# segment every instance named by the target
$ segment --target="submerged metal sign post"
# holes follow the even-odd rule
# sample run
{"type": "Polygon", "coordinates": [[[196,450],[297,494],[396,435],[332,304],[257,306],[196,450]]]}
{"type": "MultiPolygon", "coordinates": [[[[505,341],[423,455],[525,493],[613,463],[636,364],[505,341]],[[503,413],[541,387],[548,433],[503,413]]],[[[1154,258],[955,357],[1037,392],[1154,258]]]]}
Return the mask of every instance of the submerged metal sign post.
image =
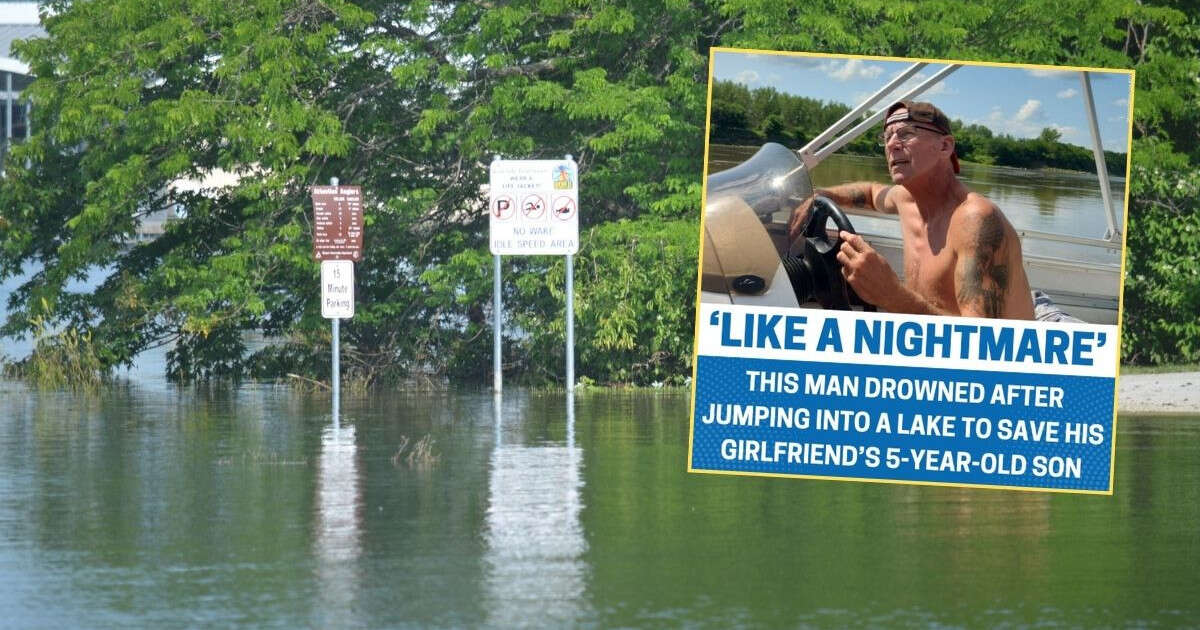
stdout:
{"type": "Polygon", "coordinates": [[[340,336],[339,323],[341,318],[352,318],[354,314],[354,262],[361,259],[363,218],[361,188],[357,186],[339,186],[338,178],[331,178],[331,186],[314,186],[311,190],[313,206],[314,257],[321,262],[321,316],[332,320],[332,414],[335,425],[339,423],[340,389],[340,336]]]}
{"type": "Polygon", "coordinates": [[[489,226],[490,248],[494,256],[493,304],[494,323],[494,392],[502,392],[501,339],[502,304],[501,297],[501,255],[566,255],[566,380],[568,393],[573,391],[574,374],[573,331],[573,256],[578,250],[578,167],[569,154],[561,160],[503,160],[498,157],[491,163],[489,185],[489,226]]]}

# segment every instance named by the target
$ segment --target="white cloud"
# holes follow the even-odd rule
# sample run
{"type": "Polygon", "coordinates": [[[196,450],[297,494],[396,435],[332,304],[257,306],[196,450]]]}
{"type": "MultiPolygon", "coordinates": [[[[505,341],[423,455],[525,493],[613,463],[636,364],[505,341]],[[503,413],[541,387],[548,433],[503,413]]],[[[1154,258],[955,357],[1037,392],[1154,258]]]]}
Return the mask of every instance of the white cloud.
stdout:
{"type": "Polygon", "coordinates": [[[884,73],[884,67],[876,65],[864,65],[861,59],[850,59],[841,64],[835,61],[822,64],[821,68],[829,77],[842,82],[858,79],[873,79],[884,73]]]}
{"type": "MultiPolygon", "coordinates": [[[[957,90],[950,90],[947,86],[945,79],[931,86],[917,97],[922,98],[930,96],[943,95],[957,93],[957,90]]],[[[917,86],[920,83],[926,80],[926,76],[919,73],[901,86],[901,90],[907,90],[917,86]]]]}
{"type": "Polygon", "coordinates": [[[751,86],[758,82],[759,78],[758,73],[752,70],[745,70],[734,76],[734,81],[749,86],[751,86]]]}
{"type": "Polygon", "coordinates": [[[985,118],[965,121],[968,124],[979,124],[987,127],[999,135],[1008,135],[1018,138],[1033,138],[1039,136],[1044,128],[1056,129],[1062,136],[1063,140],[1078,142],[1083,139],[1080,130],[1072,126],[1038,122],[1038,119],[1043,118],[1040,114],[1040,103],[1031,99],[1013,116],[1008,116],[998,107],[994,107],[985,118]],[[1022,113],[1033,112],[1028,116],[1022,118],[1022,113]]]}
{"type": "Polygon", "coordinates": [[[1015,115],[1015,120],[1021,122],[1040,119],[1042,117],[1041,102],[1035,99],[1028,99],[1021,107],[1015,115]]]}
{"type": "Polygon", "coordinates": [[[1113,104],[1120,107],[1128,107],[1129,103],[1128,98],[1122,98],[1114,101],[1113,104]]]}
{"type": "Polygon", "coordinates": [[[1073,88],[1068,88],[1057,92],[1056,96],[1060,99],[1068,99],[1073,97],[1079,94],[1077,90],[1073,88]]]}
{"type": "Polygon", "coordinates": [[[789,65],[807,69],[820,68],[827,61],[820,57],[784,55],[774,55],[775,58],[784,62],[789,65]]]}
{"type": "Polygon", "coordinates": [[[1050,127],[1056,130],[1062,135],[1063,139],[1080,139],[1080,130],[1074,127],[1055,124],[1051,124],[1050,127]]]}
{"type": "Polygon", "coordinates": [[[1032,68],[1025,71],[1030,76],[1042,79],[1053,79],[1066,78],[1071,75],[1075,71],[1063,70],[1059,70],[1039,68],[1034,69],[1032,68]]]}
{"type": "Polygon", "coordinates": [[[998,106],[994,106],[984,118],[966,121],[967,124],[979,124],[987,127],[999,135],[1008,135],[1018,138],[1033,138],[1039,136],[1044,128],[1050,128],[1059,132],[1063,140],[1078,143],[1086,140],[1080,129],[1071,126],[1044,122],[1045,117],[1041,102],[1030,98],[1011,116],[1007,114],[998,106]]]}
{"type": "MultiPolygon", "coordinates": [[[[958,90],[949,88],[946,78],[931,86],[923,92],[914,98],[920,100],[927,100],[928,97],[943,95],[950,95],[959,94],[958,90]]],[[[929,78],[929,75],[922,73],[917,73],[900,85],[895,92],[896,95],[902,94],[916,87],[929,78]]],[[[890,78],[894,79],[903,69],[892,74],[890,78]]]]}
{"type": "Polygon", "coordinates": [[[820,68],[829,62],[825,58],[783,54],[749,53],[738,51],[719,51],[714,54],[714,68],[721,69],[734,62],[744,66],[759,67],[760,69],[764,66],[779,68],[789,68],[805,69],[820,68]]]}
{"type": "Polygon", "coordinates": [[[932,86],[920,96],[931,96],[956,94],[958,90],[952,90],[948,88],[946,83],[943,81],[932,86]]]}

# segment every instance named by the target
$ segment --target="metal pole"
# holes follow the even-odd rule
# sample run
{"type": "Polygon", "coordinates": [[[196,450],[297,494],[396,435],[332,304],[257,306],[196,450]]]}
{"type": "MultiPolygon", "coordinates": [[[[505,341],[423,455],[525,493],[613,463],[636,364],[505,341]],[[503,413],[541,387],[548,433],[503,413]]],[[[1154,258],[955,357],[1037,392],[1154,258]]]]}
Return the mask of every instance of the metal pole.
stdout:
{"type": "MultiPolygon", "coordinates": [[[[801,155],[809,169],[813,168],[819,163],[884,119],[887,109],[880,109],[823,148],[807,153],[802,150],[801,155]]],[[[961,64],[952,64],[943,68],[917,86],[911,89],[897,98],[893,102],[912,99],[921,94],[961,67],[961,64]]]]}
{"type": "Polygon", "coordinates": [[[852,110],[799,150],[799,154],[814,154],[827,142],[860,117],[870,107],[896,89],[926,66],[928,62],[919,62],[914,64],[884,86],[857,107],[852,110]]]}
{"type": "MultiPolygon", "coordinates": [[[[332,399],[332,415],[335,428],[340,427],[339,409],[340,411],[340,350],[339,346],[340,336],[340,318],[332,318],[332,375],[331,379],[332,399]]],[[[339,185],[339,180],[336,176],[330,179],[330,185],[335,187],[339,185]]]]}
{"type": "Polygon", "coordinates": [[[339,339],[339,318],[332,318],[332,416],[335,429],[339,427],[340,390],[339,339]]]}
{"type": "MultiPolygon", "coordinates": [[[[573,254],[566,254],[566,261],[566,368],[566,390],[570,395],[574,389],[574,350],[573,311],[573,254]]],[[[566,154],[564,158],[568,161],[573,161],[573,155],[566,154]]],[[[578,173],[577,175],[577,187],[578,185],[578,173]]]]}
{"type": "MultiPolygon", "coordinates": [[[[503,311],[501,291],[501,258],[500,254],[494,254],[493,259],[493,391],[496,396],[500,396],[502,391],[502,327],[503,311]]],[[[493,162],[501,160],[500,154],[494,154],[493,162]]]]}
{"type": "Polygon", "coordinates": [[[574,387],[574,349],[573,314],[573,255],[567,253],[566,258],[566,391],[572,394],[574,387]]]}
{"type": "Polygon", "coordinates": [[[1098,126],[1089,72],[1083,71],[1080,74],[1082,93],[1092,139],[1092,146],[1102,198],[1106,211],[1107,229],[1105,238],[1111,240],[1119,242],[1119,231],[1116,224],[1116,213],[1111,196],[1110,186],[1104,154],[1098,126]]]}
{"type": "Polygon", "coordinates": [[[494,374],[493,392],[498,395],[502,392],[502,374],[501,355],[502,341],[501,337],[502,331],[501,323],[502,319],[501,277],[501,255],[494,255],[493,276],[493,326],[494,342],[493,346],[494,356],[493,366],[494,374]]]}

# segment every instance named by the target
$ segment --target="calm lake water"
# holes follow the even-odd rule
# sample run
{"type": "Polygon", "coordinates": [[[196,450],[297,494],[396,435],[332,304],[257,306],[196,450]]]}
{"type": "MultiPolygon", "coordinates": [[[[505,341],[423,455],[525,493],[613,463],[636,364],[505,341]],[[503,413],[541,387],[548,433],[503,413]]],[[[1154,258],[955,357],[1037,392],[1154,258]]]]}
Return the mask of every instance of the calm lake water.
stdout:
{"type": "MultiPolygon", "coordinates": [[[[959,177],[968,188],[992,200],[1016,228],[1097,239],[1104,237],[1107,227],[1107,219],[1098,179],[1094,174],[1060,171],[1036,170],[963,163],[959,177]]],[[[814,186],[830,186],[852,181],[891,182],[883,157],[835,154],[823,161],[811,174],[814,186]]],[[[1042,243],[1027,238],[1024,245],[1027,252],[1049,255],[1069,255],[1087,260],[1120,263],[1119,251],[1069,245],[1042,243]]],[[[755,153],[759,147],[711,145],[709,174],[737,165],[755,153]]],[[[1120,226],[1124,215],[1125,178],[1110,176],[1110,191],[1120,226]]],[[[854,217],[853,222],[860,231],[889,229],[894,232],[896,227],[862,217],[854,217]]]]}
{"type": "Polygon", "coordinates": [[[976,627],[1148,627],[1200,625],[1200,417],[1120,418],[1114,497],[687,474],[688,395],[579,393],[571,403],[564,395],[509,391],[498,404],[489,393],[381,393],[343,397],[342,423],[332,428],[328,397],[277,386],[195,389],[131,383],[94,395],[30,391],[17,382],[0,382],[0,626],[29,628],[251,626],[280,627],[976,627]],[[436,462],[394,458],[399,443],[431,438],[436,462]]]}
{"type": "MultiPolygon", "coordinates": [[[[1118,421],[1115,493],[1112,497],[687,474],[689,396],[681,393],[644,394],[585,392],[574,397],[511,390],[499,401],[487,393],[343,392],[342,423],[332,427],[329,397],[272,385],[178,389],[162,382],[162,350],[140,359],[118,384],[96,395],[32,391],[16,381],[0,381],[0,627],[40,628],[221,627],[926,627],[1153,627],[1200,626],[1200,417],[1123,417],[1118,421]],[[422,437],[432,441],[432,459],[406,458],[422,437]]],[[[1087,216],[1083,177],[963,167],[968,184],[1046,231],[1103,233],[1104,215],[1087,216]]],[[[836,157],[815,173],[818,186],[851,179],[883,179],[870,158],[836,157]]],[[[3,340],[8,357],[23,356],[29,345],[3,340]]]]}

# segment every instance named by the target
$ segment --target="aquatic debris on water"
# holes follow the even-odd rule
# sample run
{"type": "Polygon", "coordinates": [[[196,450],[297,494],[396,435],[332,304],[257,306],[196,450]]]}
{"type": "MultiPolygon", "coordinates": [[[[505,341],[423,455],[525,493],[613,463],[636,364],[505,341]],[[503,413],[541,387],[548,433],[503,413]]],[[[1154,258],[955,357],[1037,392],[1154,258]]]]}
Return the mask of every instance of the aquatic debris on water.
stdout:
{"type": "Polygon", "coordinates": [[[409,449],[410,438],[402,435],[398,449],[391,459],[394,466],[399,467],[403,461],[410,468],[419,467],[430,467],[440,462],[440,456],[433,451],[434,442],[431,434],[426,434],[409,449]]]}

